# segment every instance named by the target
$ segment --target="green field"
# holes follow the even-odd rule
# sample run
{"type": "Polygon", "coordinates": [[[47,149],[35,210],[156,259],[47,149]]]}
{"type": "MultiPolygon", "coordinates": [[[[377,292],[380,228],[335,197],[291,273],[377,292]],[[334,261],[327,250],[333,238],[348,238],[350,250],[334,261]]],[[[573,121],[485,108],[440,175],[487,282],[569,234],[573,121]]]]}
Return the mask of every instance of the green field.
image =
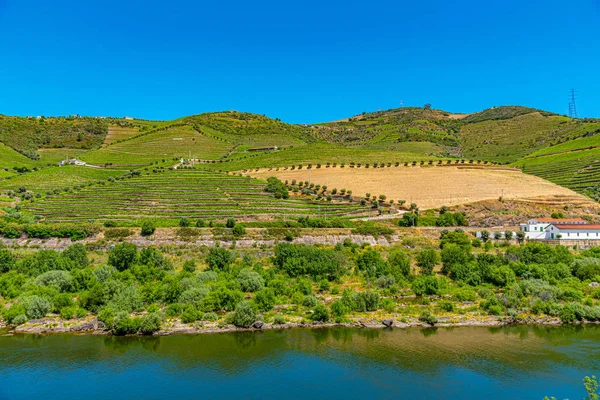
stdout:
{"type": "Polygon", "coordinates": [[[99,149],[88,153],[80,157],[85,161],[92,164],[139,165],[148,164],[165,159],[196,157],[200,159],[216,160],[227,153],[233,147],[233,143],[220,140],[200,133],[190,126],[175,126],[164,130],[140,135],[99,149]]]}
{"type": "Polygon", "coordinates": [[[107,169],[68,165],[69,166],[44,168],[37,171],[21,174],[14,176],[10,179],[0,180],[0,190],[5,189],[17,190],[20,186],[35,193],[40,193],[56,189],[63,189],[98,181],[102,181],[112,176],[115,177],[123,174],[127,171],[123,169],[107,169]]]}
{"type": "MultiPolygon", "coordinates": [[[[365,148],[352,148],[324,142],[301,146],[278,151],[255,153],[241,153],[232,155],[227,162],[219,163],[218,168],[223,170],[234,171],[258,167],[277,167],[303,164],[304,165],[322,163],[369,163],[408,162],[426,160],[437,160],[436,156],[430,156],[417,151],[413,152],[408,151],[404,152],[388,150],[373,150],[365,148]]],[[[413,150],[409,145],[407,150],[413,150]]]]}
{"type": "Polygon", "coordinates": [[[113,221],[124,223],[150,217],[162,221],[163,225],[176,225],[181,217],[198,218],[223,218],[230,217],[256,219],[276,215],[281,218],[285,216],[315,215],[328,216],[360,216],[369,212],[369,208],[358,204],[349,204],[333,202],[318,202],[302,198],[276,199],[269,193],[264,191],[264,183],[256,179],[199,170],[179,169],[153,173],[149,172],[143,175],[87,187],[72,192],[49,196],[23,205],[23,211],[29,214],[42,216],[47,222],[86,222],[90,220],[113,221]]]}
{"type": "Polygon", "coordinates": [[[9,147],[2,143],[0,143],[0,170],[11,170],[15,167],[30,167],[34,164],[33,160],[21,154],[9,147]]]}

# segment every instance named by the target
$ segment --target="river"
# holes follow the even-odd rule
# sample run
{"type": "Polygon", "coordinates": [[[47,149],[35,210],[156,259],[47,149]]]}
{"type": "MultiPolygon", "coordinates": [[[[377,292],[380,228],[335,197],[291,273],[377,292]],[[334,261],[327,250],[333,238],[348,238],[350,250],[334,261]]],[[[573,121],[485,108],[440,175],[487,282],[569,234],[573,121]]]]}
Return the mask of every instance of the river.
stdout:
{"type": "Polygon", "coordinates": [[[545,395],[575,399],[585,397],[582,380],[585,375],[600,374],[600,325],[553,327],[525,326],[494,328],[471,327],[392,330],[343,328],[311,329],[154,337],[126,337],[59,335],[42,336],[30,335],[0,336],[0,399],[119,399],[123,398],[156,399],[210,398],[347,399],[369,398],[486,399],[542,399],[545,395]]]}

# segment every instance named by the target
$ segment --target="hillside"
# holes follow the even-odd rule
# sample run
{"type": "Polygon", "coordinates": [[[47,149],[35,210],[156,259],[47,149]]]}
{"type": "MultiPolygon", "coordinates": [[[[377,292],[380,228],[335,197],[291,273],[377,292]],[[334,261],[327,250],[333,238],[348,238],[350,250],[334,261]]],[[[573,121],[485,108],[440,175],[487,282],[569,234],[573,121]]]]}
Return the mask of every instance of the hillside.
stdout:
{"type": "MultiPolygon", "coordinates": [[[[521,175],[517,182],[508,179],[506,173],[493,173],[489,165],[509,163],[514,167],[595,199],[600,199],[600,120],[575,120],[533,108],[507,106],[493,108],[472,114],[455,114],[429,108],[409,107],[362,114],[342,120],[311,125],[293,125],[261,115],[234,111],[198,114],[169,121],[149,121],[136,119],[71,117],[65,118],[25,118],[0,116],[0,190],[27,190],[36,196],[36,207],[25,207],[25,211],[62,220],[44,211],[52,202],[44,197],[59,194],[67,199],[90,185],[108,201],[112,193],[103,189],[133,172],[148,175],[179,166],[181,158],[186,168],[192,165],[197,170],[241,172],[262,169],[259,176],[301,174],[310,166],[315,168],[313,181],[333,187],[350,189],[357,193],[379,191],[391,198],[418,199],[423,207],[438,207],[443,204],[461,204],[500,197],[521,198],[540,196],[566,196],[573,199],[574,194],[557,186],[521,175]],[[429,170],[432,177],[403,166],[432,166],[450,164],[479,166],[460,176],[451,175],[451,168],[429,170]],[[75,157],[100,168],[80,167],[56,167],[61,160],[75,157]],[[380,174],[383,167],[395,171],[386,182],[373,178],[371,174],[380,174]],[[330,175],[335,166],[346,167],[346,176],[330,175]],[[425,190],[424,183],[439,182],[425,190]],[[511,196],[511,187],[519,189],[511,196]],[[276,150],[260,149],[276,146],[276,150]]],[[[149,189],[144,184],[130,193],[118,185],[123,196],[145,195],[149,189]]],[[[198,175],[195,185],[199,188],[212,185],[207,175],[198,175]]],[[[172,176],[174,182],[185,190],[190,180],[182,179],[177,174],[172,176]]],[[[340,205],[339,215],[352,215],[354,206],[340,205]]],[[[248,216],[253,213],[237,205],[238,216],[248,216]]],[[[107,219],[109,215],[99,211],[93,218],[107,219]]],[[[152,213],[148,211],[133,215],[139,218],[152,213]]],[[[125,210],[134,206],[125,203],[118,206],[125,210]]],[[[153,180],[164,187],[168,181],[153,180]]],[[[64,205],[76,200],[74,196],[64,205]]],[[[124,180],[127,186],[134,181],[124,180]]],[[[62,208],[54,207],[53,214],[62,208]]],[[[91,192],[84,196],[91,200],[91,192]]]]}
{"type": "Polygon", "coordinates": [[[397,202],[403,200],[409,203],[415,203],[424,209],[436,208],[496,199],[525,199],[529,197],[550,196],[559,196],[574,199],[585,200],[585,198],[571,191],[534,176],[523,174],[519,170],[501,167],[438,165],[432,166],[403,166],[384,168],[325,168],[310,170],[281,170],[277,171],[261,170],[257,172],[249,172],[251,176],[265,179],[271,176],[276,176],[282,180],[291,181],[308,181],[332,188],[351,190],[355,196],[362,197],[367,193],[377,196],[386,195],[386,202],[393,200],[397,202]]]}

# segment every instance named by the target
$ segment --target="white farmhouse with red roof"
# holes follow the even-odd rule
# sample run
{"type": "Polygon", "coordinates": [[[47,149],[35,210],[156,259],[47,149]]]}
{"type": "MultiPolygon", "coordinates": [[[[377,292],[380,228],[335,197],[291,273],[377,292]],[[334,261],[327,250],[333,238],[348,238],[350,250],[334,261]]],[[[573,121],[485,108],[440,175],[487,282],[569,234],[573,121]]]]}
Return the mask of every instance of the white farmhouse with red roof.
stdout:
{"type": "Polygon", "coordinates": [[[527,239],[549,240],[556,239],[567,239],[572,240],[576,239],[595,240],[600,240],[600,224],[589,224],[584,220],[580,218],[535,218],[530,220],[525,224],[520,224],[521,230],[524,232],[527,239]]]}

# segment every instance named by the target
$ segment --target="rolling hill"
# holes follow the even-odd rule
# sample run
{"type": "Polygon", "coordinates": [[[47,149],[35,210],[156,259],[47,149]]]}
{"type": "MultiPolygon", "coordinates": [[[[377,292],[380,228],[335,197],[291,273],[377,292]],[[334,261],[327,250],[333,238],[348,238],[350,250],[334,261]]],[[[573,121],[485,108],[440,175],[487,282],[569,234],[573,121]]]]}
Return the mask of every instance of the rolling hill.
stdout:
{"type": "MultiPolygon", "coordinates": [[[[177,166],[182,158],[186,160],[184,167],[213,173],[219,170],[234,172],[261,169],[260,178],[278,171],[282,176],[302,167],[323,167],[323,175],[328,165],[353,168],[355,192],[372,191],[367,183],[361,186],[357,174],[364,175],[369,167],[424,166],[455,164],[478,165],[472,172],[490,183],[488,199],[508,190],[510,179],[494,187],[494,172],[477,172],[492,164],[506,164],[600,201],[600,120],[575,120],[541,110],[517,106],[494,107],[472,114],[455,114],[436,109],[409,107],[361,114],[338,121],[295,125],[261,115],[232,111],[199,114],[168,121],[149,121],[136,119],[79,117],[29,118],[0,116],[0,190],[15,190],[24,188],[37,196],[37,206],[24,208],[60,220],[55,207],[47,215],[40,207],[44,204],[70,204],[69,197],[93,187],[108,199],[114,191],[104,190],[104,185],[119,187],[117,193],[145,195],[145,190],[128,192],[119,181],[133,169],[146,176],[177,166]],[[57,163],[67,157],[76,157],[99,168],[73,166],[58,168],[57,163]],[[64,202],[46,200],[45,196],[65,196],[64,202]],[[263,148],[277,146],[275,151],[263,148]]],[[[450,168],[434,168],[435,178],[411,172],[395,176],[398,169],[390,168],[390,186],[384,193],[401,196],[411,176],[418,190],[420,180],[450,182],[457,177],[446,176],[450,168]]],[[[480,183],[474,178],[465,182],[465,193],[455,193],[446,200],[456,199],[460,203],[480,198],[470,190],[480,183]]],[[[566,195],[560,189],[542,184],[544,195],[566,195]]],[[[436,189],[429,188],[423,202],[435,206],[436,189]]],[[[190,183],[176,171],[170,177],[175,186],[190,183]]],[[[213,185],[215,176],[199,174],[199,180],[207,179],[206,185],[213,185]]],[[[337,186],[334,176],[322,176],[323,183],[337,186]]],[[[527,197],[527,183],[514,197],[527,197]]],[[[253,213],[237,204],[238,215],[253,213]]],[[[111,213],[98,212],[96,218],[108,218],[111,213]]],[[[147,182],[166,185],[167,181],[154,179],[147,182]]],[[[338,215],[352,215],[353,206],[338,215]]],[[[264,185],[263,181],[255,180],[255,188],[264,185]]],[[[531,196],[538,195],[532,185],[531,196]]],[[[351,182],[352,178],[344,177],[344,182],[351,182]]],[[[126,185],[134,180],[121,180],[126,185]]],[[[145,215],[132,213],[139,219],[145,215]]],[[[93,198],[86,191],[84,198],[93,198]]],[[[198,188],[204,184],[197,180],[198,188]]],[[[454,190],[461,191],[459,184],[454,190]]]]}

